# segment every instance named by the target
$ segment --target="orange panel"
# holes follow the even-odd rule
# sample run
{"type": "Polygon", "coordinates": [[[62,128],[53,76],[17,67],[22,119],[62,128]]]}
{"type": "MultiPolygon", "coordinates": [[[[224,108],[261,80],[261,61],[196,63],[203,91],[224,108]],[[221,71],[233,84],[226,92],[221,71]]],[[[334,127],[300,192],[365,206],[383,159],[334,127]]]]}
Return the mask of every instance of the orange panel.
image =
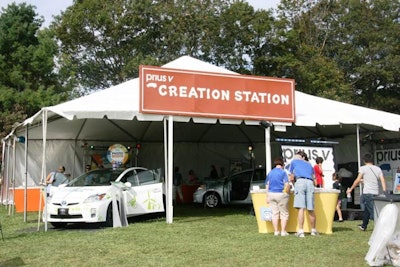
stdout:
{"type": "MultiPolygon", "coordinates": [[[[41,192],[40,188],[28,188],[27,191],[27,211],[38,211],[39,209],[40,193],[41,192]]],[[[16,188],[14,197],[15,205],[16,212],[23,212],[24,210],[24,188],[16,188]]],[[[44,201],[44,196],[42,196],[41,210],[42,209],[43,211],[44,201]]],[[[14,189],[10,189],[10,193],[12,194],[13,190],[14,189]]]]}

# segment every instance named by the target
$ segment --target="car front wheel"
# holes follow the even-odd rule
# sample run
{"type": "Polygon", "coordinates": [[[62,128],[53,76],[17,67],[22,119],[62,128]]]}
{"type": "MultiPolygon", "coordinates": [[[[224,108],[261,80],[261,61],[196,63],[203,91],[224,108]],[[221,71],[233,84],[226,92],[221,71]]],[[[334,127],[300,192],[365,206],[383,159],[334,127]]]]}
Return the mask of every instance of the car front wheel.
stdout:
{"type": "MultiPolygon", "coordinates": [[[[113,212],[112,201],[107,208],[106,221],[104,222],[104,226],[107,227],[113,227],[114,224],[113,219],[113,212]]],[[[117,202],[118,210],[118,212],[120,212],[119,207],[119,202],[117,202]]]]}
{"type": "Polygon", "coordinates": [[[64,228],[68,225],[67,224],[66,222],[51,222],[50,224],[55,228],[59,229],[60,228],[64,228]]]}
{"type": "Polygon", "coordinates": [[[206,194],[204,198],[204,203],[205,207],[210,208],[215,208],[221,205],[221,200],[218,194],[214,192],[210,192],[206,194]]]}

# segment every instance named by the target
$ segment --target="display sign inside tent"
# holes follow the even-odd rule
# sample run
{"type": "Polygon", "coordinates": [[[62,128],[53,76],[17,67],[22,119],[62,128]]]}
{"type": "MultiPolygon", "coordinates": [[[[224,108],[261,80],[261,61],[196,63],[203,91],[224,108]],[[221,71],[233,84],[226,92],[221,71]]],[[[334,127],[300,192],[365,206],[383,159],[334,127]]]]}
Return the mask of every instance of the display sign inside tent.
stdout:
{"type": "Polygon", "coordinates": [[[291,122],[295,122],[294,93],[294,80],[256,76],[227,74],[181,70],[147,66],[140,66],[140,112],[145,113],[172,115],[225,118],[255,120],[261,120],[291,122]]]}
{"type": "Polygon", "coordinates": [[[324,184],[324,188],[331,189],[333,184],[332,175],[335,171],[335,162],[333,150],[333,147],[321,147],[303,146],[281,145],[282,153],[282,157],[285,163],[285,168],[289,170],[291,160],[294,158],[295,154],[299,151],[303,151],[307,154],[310,163],[311,163],[313,167],[316,163],[315,161],[317,157],[321,157],[323,160],[322,166],[324,177],[323,176],[324,184]]]}

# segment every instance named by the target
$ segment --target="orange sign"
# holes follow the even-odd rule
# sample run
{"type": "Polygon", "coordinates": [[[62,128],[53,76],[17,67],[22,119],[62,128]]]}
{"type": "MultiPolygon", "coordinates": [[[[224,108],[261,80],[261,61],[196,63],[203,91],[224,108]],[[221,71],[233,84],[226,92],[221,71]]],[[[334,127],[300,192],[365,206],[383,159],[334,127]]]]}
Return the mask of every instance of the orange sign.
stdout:
{"type": "Polygon", "coordinates": [[[149,66],[140,66],[140,111],[144,113],[189,116],[255,120],[262,120],[288,122],[295,122],[294,93],[294,80],[257,76],[226,74],[171,69],[149,66]]]}

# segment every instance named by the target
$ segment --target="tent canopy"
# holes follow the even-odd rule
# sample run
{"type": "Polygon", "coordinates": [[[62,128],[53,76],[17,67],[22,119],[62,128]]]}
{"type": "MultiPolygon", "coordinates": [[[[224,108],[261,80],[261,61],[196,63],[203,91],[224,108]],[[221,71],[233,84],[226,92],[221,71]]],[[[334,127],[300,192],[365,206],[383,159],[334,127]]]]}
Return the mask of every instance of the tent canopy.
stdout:
{"type": "MultiPolygon", "coordinates": [[[[45,171],[46,173],[61,164],[65,164],[73,175],[82,173],[85,162],[89,162],[91,153],[85,148],[85,144],[95,145],[98,149],[106,150],[109,145],[117,142],[127,145],[134,145],[135,142],[145,144],[140,151],[139,164],[150,168],[163,166],[164,115],[141,114],[139,110],[139,78],[57,105],[43,108],[38,113],[17,125],[3,141],[10,141],[13,137],[27,134],[29,139],[28,164],[28,184],[37,184],[41,176],[40,164],[42,160],[38,156],[43,150],[42,142],[43,138],[42,115],[47,112],[46,148],[47,152],[45,161],[49,163],[45,171]]],[[[369,141],[378,140],[382,138],[400,140],[400,115],[393,114],[322,98],[295,91],[295,123],[272,122],[275,127],[271,127],[271,143],[278,138],[291,139],[326,139],[341,142],[336,151],[337,155],[336,163],[356,162],[359,155],[355,136],[359,127],[362,138],[368,136],[369,141]]],[[[248,159],[248,146],[253,145],[257,164],[266,163],[265,142],[265,129],[259,125],[260,121],[223,119],[196,117],[173,116],[174,122],[173,140],[176,151],[174,159],[184,170],[192,168],[202,175],[207,175],[209,164],[215,164],[229,170],[230,161],[238,159],[248,159]]],[[[162,67],[208,72],[234,74],[230,71],[184,55],[162,67]]],[[[16,177],[23,177],[24,169],[23,156],[19,156],[16,169],[16,177]]],[[[18,144],[16,154],[23,155],[24,149],[18,144]]],[[[273,153],[280,153],[274,149],[273,153]]]]}
{"type": "MultiPolygon", "coordinates": [[[[162,123],[152,123],[163,121],[164,115],[143,114],[139,112],[139,79],[136,78],[106,89],[55,106],[45,107],[39,112],[19,125],[17,129],[29,124],[33,126],[29,134],[30,139],[42,139],[42,131],[40,127],[34,127],[41,123],[43,110],[47,110],[51,130],[47,134],[47,139],[88,140],[107,140],[111,141],[138,140],[146,140],[150,142],[162,142],[163,138],[162,131],[162,123]]],[[[400,115],[385,112],[348,104],[310,95],[295,91],[295,112],[296,120],[295,124],[274,122],[275,129],[272,133],[272,138],[338,138],[348,135],[354,135],[356,131],[356,124],[360,126],[361,131],[368,134],[375,133],[374,138],[399,138],[400,120],[400,115]],[[286,126],[286,131],[282,131],[281,125],[286,126]]],[[[246,125],[258,125],[259,121],[244,121],[240,120],[193,117],[174,116],[174,122],[185,122],[177,124],[173,139],[177,142],[264,142],[264,131],[259,127],[246,127],[246,125]]],[[[163,66],[169,68],[232,74],[237,74],[222,68],[187,56],[183,56],[163,66]]]]}

